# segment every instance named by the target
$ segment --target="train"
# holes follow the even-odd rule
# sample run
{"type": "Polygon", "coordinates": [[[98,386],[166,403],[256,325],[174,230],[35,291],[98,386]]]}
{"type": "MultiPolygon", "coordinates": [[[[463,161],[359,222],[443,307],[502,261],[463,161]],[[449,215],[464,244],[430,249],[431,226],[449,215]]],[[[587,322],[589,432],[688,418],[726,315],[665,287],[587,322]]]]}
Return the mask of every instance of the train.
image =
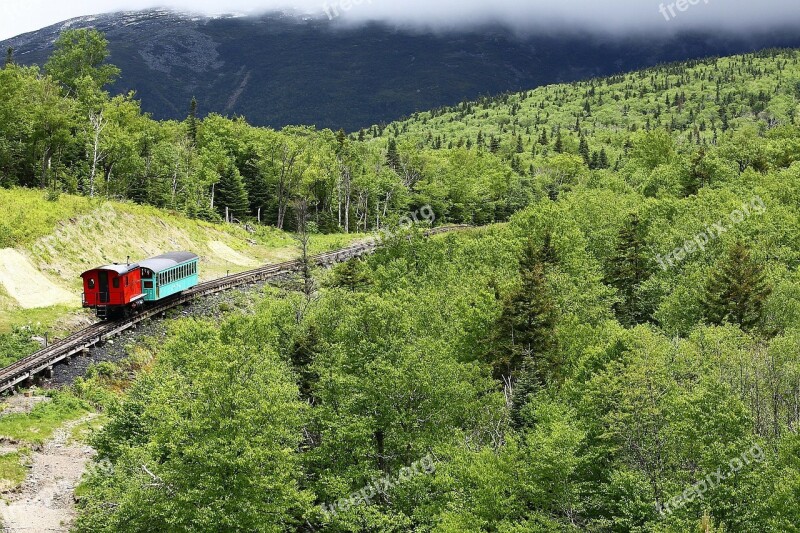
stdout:
{"type": "Polygon", "coordinates": [[[93,309],[99,318],[105,320],[131,316],[146,306],[169,298],[193,287],[199,283],[199,256],[191,252],[180,251],[167,253],[134,263],[114,264],[97,267],[81,274],[83,281],[83,307],[93,309]]]}

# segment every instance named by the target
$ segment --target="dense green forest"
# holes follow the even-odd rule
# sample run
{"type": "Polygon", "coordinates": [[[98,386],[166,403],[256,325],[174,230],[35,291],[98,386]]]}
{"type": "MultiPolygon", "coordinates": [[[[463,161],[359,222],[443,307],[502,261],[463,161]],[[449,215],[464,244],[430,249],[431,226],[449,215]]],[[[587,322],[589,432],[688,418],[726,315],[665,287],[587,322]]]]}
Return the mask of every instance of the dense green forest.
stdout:
{"type": "Polygon", "coordinates": [[[43,73],[9,63],[0,75],[0,161],[5,183],[128,198],[213,219],[229,208],[239,218],[290,226],[295,205],[309,205],[307,216],[323,231],[371,230],[428,204],[440,220],[487,226],[429,239],[416,228],[390,234],[376,255],[315,273],[300,288],[271,289],[253,313],[233,314],[224,321],[179,320],[166,341],[151,344],[152,359],[123,395],[97,387],[119,378],[97,374],[76,384],[77,393],[109,410],[110,421],[94,440],[99,463],[114,466],[90,471],[80,503],[79,531],[377,531],[498,532],[590,531],[647,532],[800,532],[800,161],[800,68],[796,50],[671,65],[613,78],[547,87],[420,114],[403,121],[348,134],[294,127],[275,132],[218,116],[159,124],[142,115],[132,95],[109,97],[100,89],[116,71],[103,63],[103,41],[99,35],[68,33],[43,73]],[[96,46],[90,65],[73,55],[96,46]]]}

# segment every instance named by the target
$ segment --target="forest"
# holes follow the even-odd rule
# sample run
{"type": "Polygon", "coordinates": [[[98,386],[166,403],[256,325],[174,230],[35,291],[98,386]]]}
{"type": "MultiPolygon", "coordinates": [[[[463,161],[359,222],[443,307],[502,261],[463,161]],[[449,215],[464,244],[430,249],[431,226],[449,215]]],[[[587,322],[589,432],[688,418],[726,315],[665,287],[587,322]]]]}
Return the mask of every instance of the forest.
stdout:
{"type": "Polygon", "coordinates": [[[387,233],[377,254],[313,274],[298,286],[270,287],[255,309],[222,320],[183,319],[172,322],[169,333],[137,354],[146,361],[131,382],[119,371],[94,372],[74,385],[75,394],[107,411],[108,423],[92,440],[99,456],[82,485],[77,531],[592,532],[800,532],[800,208],[800,67],[795,49],[661,66],[641,72],[487,98],[348,133],[294,126],[276,132],[213,114],[201,120],[189,102],[184,122],[156,122],[140,112],[134,94],[110,96],[102,89],[118,72],[107,62],[102,34],[66,31],[44,69],[15,66],[12,50],[0,75],[0,166],[4,186],[38,187],[55,201],[62,192],[132,200],[204,218],[292,228],[313,223],[320,232],[376,231],[427,205],[439,223],[469,223],[474,229],[430,238],[417,226],[387,233]]]}

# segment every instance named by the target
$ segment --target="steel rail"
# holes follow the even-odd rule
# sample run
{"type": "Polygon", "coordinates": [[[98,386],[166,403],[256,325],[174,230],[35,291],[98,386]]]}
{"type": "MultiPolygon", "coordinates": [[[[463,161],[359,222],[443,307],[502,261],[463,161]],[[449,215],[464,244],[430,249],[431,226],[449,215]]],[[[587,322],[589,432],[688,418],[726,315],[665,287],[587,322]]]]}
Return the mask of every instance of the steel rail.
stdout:
{"type": "MultiPolygon", "coordinates": [[[[31,382],[39,374],[51,375],[53,366],[62,362],[68,362],[73,355],[87,353],[90,348],[129,329],[134,328],[138,323],[163,313],[187,302],[240,286],[265,281],[302,270],[304,265],[302,259],[289,261],[270,265],[205,282],[143,310],[132,317],[117,320],[96,323],[48,346],[0,370],[0,395],[23,382],[31,382]]],[[[328,266],[356,257],[373,252],[379,244],[375,238],[370,240],[334,251],[318,254],[308,258],[313,265],[328,266]]],[[[462,225],[436,228],[427,231],[425,235],[433,235],[470,228],[462,225]]]]}

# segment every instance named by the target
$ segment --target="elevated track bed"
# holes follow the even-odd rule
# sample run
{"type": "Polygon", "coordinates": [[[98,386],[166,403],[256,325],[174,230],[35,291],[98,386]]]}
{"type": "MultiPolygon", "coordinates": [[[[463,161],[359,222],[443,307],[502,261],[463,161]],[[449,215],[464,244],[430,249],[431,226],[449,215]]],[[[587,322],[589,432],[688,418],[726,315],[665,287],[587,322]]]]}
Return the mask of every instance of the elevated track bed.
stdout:
{"type": "MultiPolygon", "coordinates": [[[[0,395],[12,390],[19,384],[32,384],[36,376],[41,375],[51,378],[53,365],[68,361],[75,355],[86,353],[93,347],[146,320],[192,300],[241,286],[274,279],[303,270],[303,261],[299,259],[267,266],[202,283],[182,293],[143,310],[134,316],[129,318],[97,323],[56,342],[29,356],[16,362],[0,371],[0,395]]],[[[319,266],[328,266],[373,252],[378,246],[377,241],[371,240],[334,251],[320,254],[308,258],[312,263],[319,266]]],[[[427,234],[432,235],[465,229],[469,226],[449,226],[431,229],[427,234]]]]}

